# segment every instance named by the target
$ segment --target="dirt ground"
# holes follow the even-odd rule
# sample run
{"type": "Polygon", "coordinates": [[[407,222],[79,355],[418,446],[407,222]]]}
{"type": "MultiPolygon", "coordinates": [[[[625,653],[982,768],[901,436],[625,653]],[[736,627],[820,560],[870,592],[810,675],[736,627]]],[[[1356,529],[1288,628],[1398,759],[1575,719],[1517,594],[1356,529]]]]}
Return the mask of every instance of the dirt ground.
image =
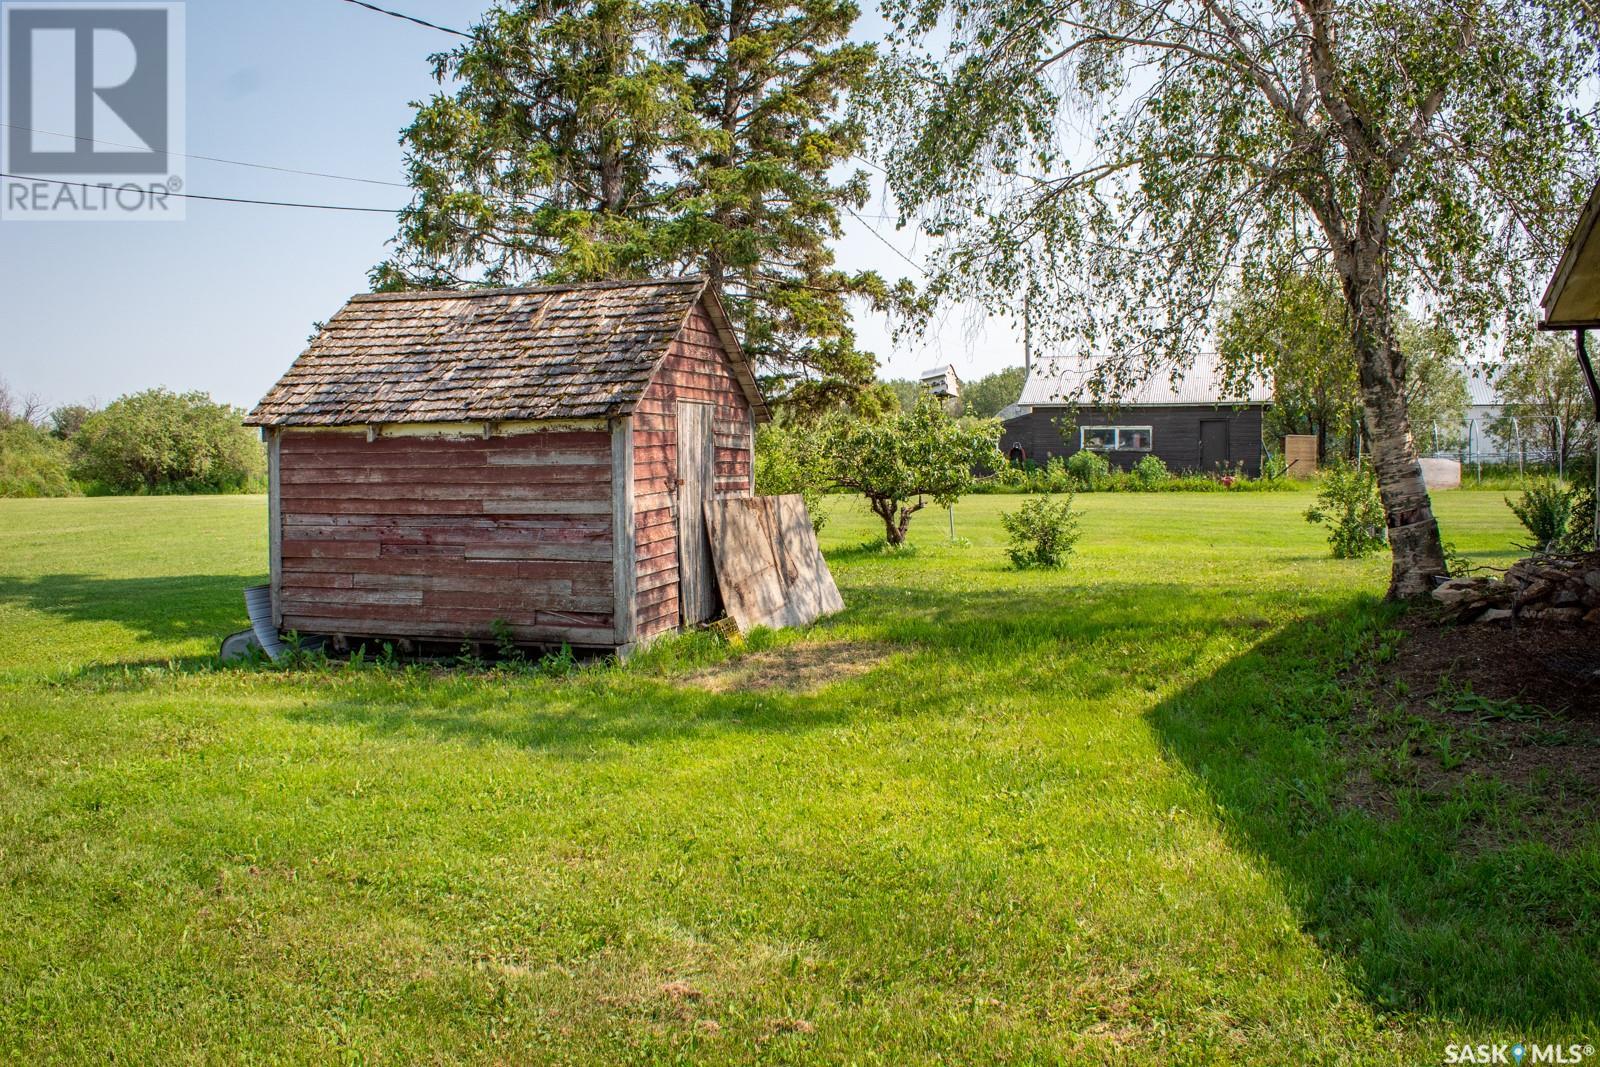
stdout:
{"type": "Polygon", "coordinates": [[[1347,803],[1376,813],[1391,809],[1400,790],[1415,789],[1425,796],[1446,794],[1475,776],[1486,776],[1531,795],[1533,811],[1555,845],[1600,812],[1600,633],[1593,627],[1551,626],[1537,623],[1452,625],[1418,612],[1402,621],[1400,637],[1379,651],[1377,667],[1350,679],[1366,693],[1344,747],[1354,766],[1346,792],[1347,803]]]}
{"type": "Polygon", "coordinates": [[[870,642],[830,642],[821,644],[802,643],[747,655],[685,676],[683,683],[719,693],[779,689],[792,692],[808,692],[843,679],[864,673],[886,658],[893,651],[889,646],[870,642]]]}

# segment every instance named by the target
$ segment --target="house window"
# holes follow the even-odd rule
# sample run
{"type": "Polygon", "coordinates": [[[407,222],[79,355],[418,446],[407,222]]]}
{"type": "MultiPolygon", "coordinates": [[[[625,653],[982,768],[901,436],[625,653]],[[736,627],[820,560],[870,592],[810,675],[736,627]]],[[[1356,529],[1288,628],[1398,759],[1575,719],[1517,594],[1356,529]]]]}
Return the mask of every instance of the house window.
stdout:
{"type": "Polygon", "coordinates": [[[1153,446],[1152,428],[1148,426],[1121,426],[1109,427],[1080,427],[1080,448],[1097,451],[1150,451],[1153,446]]]}

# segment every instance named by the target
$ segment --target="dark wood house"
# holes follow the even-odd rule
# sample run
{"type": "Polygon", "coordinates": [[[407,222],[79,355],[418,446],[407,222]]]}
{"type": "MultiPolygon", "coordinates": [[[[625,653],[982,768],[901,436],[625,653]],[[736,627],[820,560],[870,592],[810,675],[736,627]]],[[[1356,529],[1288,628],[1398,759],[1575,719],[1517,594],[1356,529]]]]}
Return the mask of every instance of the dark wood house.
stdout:
{"type": "Polygon", "coordinates": [[[1263,417],[1271,392],[1258,386],[1238,395],[1229,395],[1213,362],[1201,359],[1176,382],[1161,372],[1112,398],[1096,387],[1096,363],[1092,360],[1043,360],[1033,364],[1017,404],[1003,412],[1002,452],[1015,463],[1032,462],[1042,466],[1054,458],[1066,458],[1085,448],[1103,453],[1114,467],[1129,469],[1146,455],[1158,455],[1173,472],[1239,471],[1254,476],[1260,473],[1263,460],[1263,417]]]}
{"type": "Polygon", "coordinates": [[[345,639],[488,640],[507,630],[519,643],[627,650],[654,636],[713,617],[720,607],[704,524],[704,500],[752,493],[753,433],[768,411],[720,302],[700,278],[637,282],[356,296],[334,316],[248,418],[263,429],[269,453],[269,512],[273,622],[282,628],[345,639]]]}

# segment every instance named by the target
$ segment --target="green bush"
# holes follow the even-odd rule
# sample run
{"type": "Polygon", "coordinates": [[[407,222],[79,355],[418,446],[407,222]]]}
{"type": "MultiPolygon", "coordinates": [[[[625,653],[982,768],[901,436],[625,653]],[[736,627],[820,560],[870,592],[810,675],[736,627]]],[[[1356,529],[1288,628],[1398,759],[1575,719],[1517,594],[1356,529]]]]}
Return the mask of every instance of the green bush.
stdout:
{"type": "Polygon", "coordinates": [[[75,491],[69,472],[70,453],[65,444],[28,422],[18,419],[0,427],[0,497],[56,497],[70,495],[75,491]]]}
{"type": "Polygon", "coordinates": [[[1537,552],[1578,552],[1593,549],[1594,498],[1592,489],[1582,485],[1568,486],[1556,480],[1540,479],[1529,484],[1520,501],[1505,500],[1508,506],[1534,538],[1534,543],[1520,547],[1537,552]]]}
{"type": "Polygon", "coordinates": [[[1034,567],[1054,569],[1065,565],[1080,536],[1079,515],[1072,508],[1072,493],[1059,496],[1034,496],[1025,501],[1018,511],[1000,514],[1000,520],[1008,535],[1009,545],[1007,552],[1013,566],[1020,569],[1034,567]]]}
{"type": "Polygon", "coordinates": [[[1095,490],[1108,482],[1110,473],[1110,463],[1101,453],[1086,449],[1082,449],[1071,456],[1065,465],[1080,489],[1095,490]]]}
{"type": "Polygon", "coordinates": [[[1160,457],[1153,454],[1146,454],[1135,464],[1132,472],[1135,480],[1144,488],[1151,488],[1160,486],[1171,479],[1171,475],[1165,463],[1160,457]]]}
{"type": "Polygon", "coordinates": [[[1595,529],[1596,499],[1592,481],[1574,484],[1571,491],[1572,515],[1567,533],[1560,546],[1563,551],[1576,553],[1592,551],[1596,548],[1595,529]]]}
{"type": "Polygon", "coordinates": [[[799,494],[803,498],[814,530],[820,532],[828,520],[823,498],[826,478],[819,434],[806,427],[767,423],[758,428],[755,439],[754,470],[755,491],[761,495],[799,494]]]}
{"type": "Polygon", "coordinates": [[[1308,522],[1324,524],[1329,527],[1328,538],[1334,558],[1360,558],[1380,550],[1386,543],[1386,525],[1376,480],[1371,471],[1363,467],[1351,467],[1340,463],[1325,469],[1315,503],[1304,515],[1308,522]]]}
{"type": "Polygon", "coordinates": [[[266,456],[254,431],[242,425],[240,410],[214,402],[204,392],[177,394],[162,388],[122,397],[86,420],[73,442],[77,458],[73,473],[99,493],[216,493],[260,491],[264,478],[266,456]]]}

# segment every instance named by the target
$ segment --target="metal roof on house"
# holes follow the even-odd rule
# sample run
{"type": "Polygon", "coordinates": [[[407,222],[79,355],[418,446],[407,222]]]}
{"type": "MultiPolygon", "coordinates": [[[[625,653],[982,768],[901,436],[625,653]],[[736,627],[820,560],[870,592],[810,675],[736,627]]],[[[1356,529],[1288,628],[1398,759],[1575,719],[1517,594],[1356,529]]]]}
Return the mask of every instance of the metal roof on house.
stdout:
{"type": "Polygon", "coordinates": [[[1104,357],[1043,359],[1034,363],[1017,403],[1023,408],[1098,405],[1116,407],[1266,404],[1272,400],[1272,390],[1266,383],[1254,383],[1241,394],[1224,388],[1220,371],[1214,356],[1202,356],[1174,382],[1168,371],[1157,371],[1141,382],[1114,395],[1103,388],[1097,388],[1094,375],[1102,366],[1104,357]]]}
{"type": "Polygon", "coordinates": [[[363,295],[354,296],[329,322],[245,420],[250,424],[268,426],[561,419],[607,417],[630,413],[691,311],[702,298],[758,419],[766,417],[767,409],[719,300],[701,276],[678,279],[363,295]]]}
{"type": "Polygon", "coordinates": [[[1476,374],[1469,368],[1462,372],[1469,396],[1469,406],[1493,406],[1503,404],[1497,388],[1493,383],[1487,371],[1480,370],[1476,374]]]}

